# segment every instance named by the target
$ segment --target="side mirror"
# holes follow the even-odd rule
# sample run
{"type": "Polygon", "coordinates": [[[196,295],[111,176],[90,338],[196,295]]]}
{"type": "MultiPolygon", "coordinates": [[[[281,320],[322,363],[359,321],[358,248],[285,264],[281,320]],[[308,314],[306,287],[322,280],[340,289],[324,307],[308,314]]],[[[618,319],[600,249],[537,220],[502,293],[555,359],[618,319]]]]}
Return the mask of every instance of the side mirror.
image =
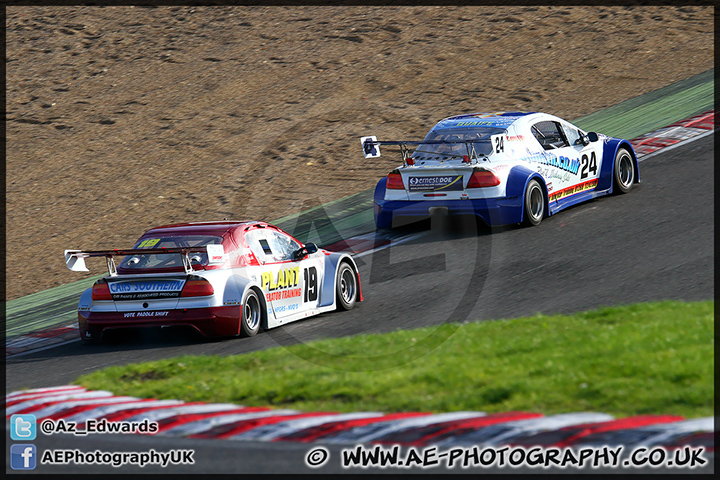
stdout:
{"type": "Polygon", "coordinates": [[[318,247],[314,243],[310,242],[303,247],[294,252],[294,260],[299,260],[310,254],[314,253],[318,251],[318,247]]]}
{"type": "Polygon", "coordinates": [[[587,135],[587,137],[590,142],[594,142],[598,141],[599,138],[597,133],[593,132],[588,132],[587,135]]]}

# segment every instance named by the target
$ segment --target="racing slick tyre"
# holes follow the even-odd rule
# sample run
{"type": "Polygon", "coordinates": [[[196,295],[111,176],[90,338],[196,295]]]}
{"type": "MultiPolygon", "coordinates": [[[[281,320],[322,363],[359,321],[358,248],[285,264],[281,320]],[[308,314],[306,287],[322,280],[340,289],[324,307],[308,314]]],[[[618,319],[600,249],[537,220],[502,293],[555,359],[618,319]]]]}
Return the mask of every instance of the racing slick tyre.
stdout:
{"type": "Polygon", "coordinates": [[[527,226],[535,226],[540,224],[544,215],[544,197],[542,188],[537,180],[533,179],[527,185],[524,198],[524,208],[523,223],[527,226]]]}
{"type": "Polygon", "coordinates": [[[617,153],[615,158],[613,172],[613,176],[614,192],[620,194],[624,194],[630,191],[634,182],[634,167],[631,155],[625,148],[620,148],[617,153]]]}
{"type": "Polygon", "coordinates": [[[352,268],[346,263],[341,263],[338,271],[336,283],[336,293],[338,309],[344,310],[348,310],[352,309],[356,301],[358,293],[358,284],[356,275],[352,268]]]}
{"type": "Polygon", "coordinates": [[[240,322],[240,335],[244,337],[250,337],[256,335],[260,328],[262,317],[262,312],[261,303],[255,291],[249,289],[243,301],[240,322]]]}

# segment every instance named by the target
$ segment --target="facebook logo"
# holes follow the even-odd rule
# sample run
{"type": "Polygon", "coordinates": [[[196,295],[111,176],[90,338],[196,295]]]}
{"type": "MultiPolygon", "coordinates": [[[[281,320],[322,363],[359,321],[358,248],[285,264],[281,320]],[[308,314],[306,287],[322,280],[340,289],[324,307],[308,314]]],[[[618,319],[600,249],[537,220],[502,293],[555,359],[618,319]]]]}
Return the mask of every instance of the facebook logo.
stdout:
{"type": "Polygon", "coordinates": [[[12,440],[23,440],[27,441],[36,439],[36,419],[35,415],[29,414],[16,414],[11,416],[10,427],[10,435],[12,440]]]}
{"type": "Polygon", "coordinates": [[[36,447],[32,444],[13,444],[11,447],[11,468],[15,470],[32,470],[36,468],[36,447]]]}

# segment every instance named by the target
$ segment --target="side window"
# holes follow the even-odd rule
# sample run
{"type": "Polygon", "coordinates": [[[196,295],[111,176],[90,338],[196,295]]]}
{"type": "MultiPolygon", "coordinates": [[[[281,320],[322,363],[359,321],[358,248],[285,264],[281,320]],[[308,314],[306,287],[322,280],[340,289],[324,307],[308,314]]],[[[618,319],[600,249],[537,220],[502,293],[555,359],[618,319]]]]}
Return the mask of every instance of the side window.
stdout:
{"type": "Polygon", "coordinates": [[[541,121],[532,126],[531,130],[534,136],[543,147],[546,150],[570,146],[566,138],[559,123],[552,121],[541,121]]]}
{"type": "Polygon", "coordinates": [[[266,233],[268,233],[268,239],[276,261],[282,261],[293,260],[293,253],[300,248],[300,244],[292,239],[292,238],[280,232],[271,230],[266,233]]]}
{"type": "Polygon", "coordinates": [[[562,127],[567,139],[569,144],[573,146],[583,146],[580,133],[578,130],[567,125],[563,124],[562,127]]]}
{"type": "Polygon", "coordinates": [[[263,229],[257,229],[249,232],[244,236],[250,248],[257,259],[262,263],[270,263],[276,261],[274,258],[275,254],[273,251],[268,238],[268,232],[263,229]]]}
{"type": "Polygon", "coordinates": [[[265,263],[271,263],[292,260],[294,252],[300,248],[300,244],[285,234],[272,230],[263,228],[250,231],[245,236],[247,242],[253,253],[260,262],[265,263]]]}

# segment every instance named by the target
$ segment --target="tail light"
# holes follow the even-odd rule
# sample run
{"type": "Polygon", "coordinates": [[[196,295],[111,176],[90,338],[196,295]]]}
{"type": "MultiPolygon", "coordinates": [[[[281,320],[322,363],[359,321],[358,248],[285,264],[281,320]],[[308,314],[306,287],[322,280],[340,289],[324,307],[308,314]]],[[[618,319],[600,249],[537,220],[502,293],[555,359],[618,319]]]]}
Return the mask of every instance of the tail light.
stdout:
{"type": "Polygon", "coordinates": [[[478,170],[474,171],[469,180],[466,188],[476,188],[489,187],[496,186],[500,184],[500,180],[493,172],[485,170],[478,170]]]}
{"type": "Polygon", "coordinates": [[[92,288],[92,292],[91,296],[92,300],[112,300],[112,296],[108,284],[103,280],[99,280],[94,284],[92,288]]]}
{"type": "Polygon", "coordinates": [[[199,277],[190,277],[186,282],[181,293],[181,297],[187,297],[208,296],[214,294],[214,290],[210,282],[203,278],[199,277]]]}
{"type": "Polygon", "coordinates": [[[403,181],[401,175],[398,173],[391,173],[387,175],[386,189],[405,189],[403,181]]]}

